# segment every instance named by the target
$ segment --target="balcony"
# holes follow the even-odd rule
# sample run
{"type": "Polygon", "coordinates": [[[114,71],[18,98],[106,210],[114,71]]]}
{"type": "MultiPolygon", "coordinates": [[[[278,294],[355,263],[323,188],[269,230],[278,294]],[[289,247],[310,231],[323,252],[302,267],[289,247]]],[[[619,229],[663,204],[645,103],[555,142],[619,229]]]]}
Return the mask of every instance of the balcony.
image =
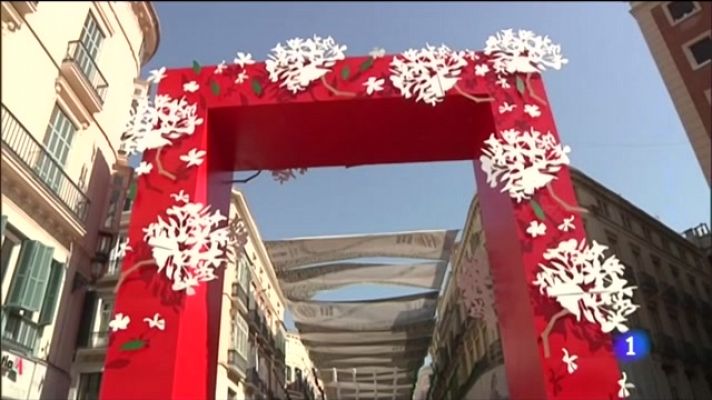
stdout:
{"type": "Polygon", "coordinates": [[[2,316],[4,324],[4,328],[2,335],[3,349],[7,347],[16,349],[26,354],[33,354],[39,335],[41,331],[41,327],[34,323],[13,312],[4,311],[2,316]]]}
{"type": "Polygon", "coordinates": [[[681,304],[684,309],[689,312],[694,312],[695,306],[696,308],[696,303],[694,297],[688,293],[686,292],[682,292],[681,300],[681,304]]]}
{"type": "Polygon", "coordinates": [[[103,349],[107,348],[109,335],[108,331],[98,331],[96,332],[92,332],[84,343],[82,343],[82,347],[88,349],[103,349]]]}
{"type": "Polygon", "coordinates": [[[661,296],[663,300],[667,303],[671,305],[677,305],[679,301],[679,296],[677,291],[675,287],[667,283],[662,284],[661,296]]]}
{"type": "Polygon", "coordinates": [[[228,352],[228,377],[235,382],[239,382],[241,380],[245,380],[247,376],[248,364],[247,360],[236,350],[230,349],[228,352]]]}
{"type": "Polygon", "coordinates": [[[658,292],[658,286],[656,281],[654,277],[648,273],[642,271],[639,273],[640,277],[640,282],[639,286],[643,292],[649,295],[654,294],[658,292]]]}
{"type": "Polygon", "coordinates": [[[238,283],[236,282],[232,284],[232,293],[231,293],[233,300],[237,300],[238,304],[240,304],[242,310],[246,312],[247,311],[248,301],[249,301],[247,291],[238,283]]]}
{"type": "Polygon", "coordinates": [[[666,334],[661,334],[659,333],[654,335],[653,340],[652,347],[652,351],[665,357],[674,358],[676,353],[673,338],[666,334]]]}
{"type": "Polygon", "coordinates": [[[73,92],[78,96],[81,103],[91,115],[102,110],[106,94],[108,88],[108,84],[98,67],[93,57],[82,41],[77,40],[69,42],[68,46],[67,53],[62,63],[61,68],[63,75],[73,92]]]}
{"type": "MultiPolygon", "coordinates": [[[[3,104],[2,107],[2,133],[3,175],[12,175],[24,189],[28,189],[33,186],[27,181],[31,179],[37,183],[37,194],[48,198],[53,204],[45,204],[53,210],[59,209],[66,213],[65,217],[77,233],[82,235],[85,233],[84,226],[90,202],[87,196],[67,174],[61,164],[55,160],[42,143],[36,140],[35,138],[3,104]],[[9,168],[5,168],[6,164],[9,168]]],[[[54,210],[50,215],[57,214],[54,210]]]]}
{"type": "Polygon", "coordinates": [[[4,22],[3,31],[6,27],[11,32],[18,30],[24,22],[25,15],[35,12],[37,7],[37,1],[2,1],[2,21],[4,22]]]}

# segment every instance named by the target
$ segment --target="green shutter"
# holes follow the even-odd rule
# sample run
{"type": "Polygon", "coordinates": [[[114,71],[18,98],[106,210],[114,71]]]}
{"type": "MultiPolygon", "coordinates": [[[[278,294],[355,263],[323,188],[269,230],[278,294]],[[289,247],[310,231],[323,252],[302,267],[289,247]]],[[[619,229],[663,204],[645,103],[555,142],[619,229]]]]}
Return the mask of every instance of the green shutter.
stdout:
{"type": "Polygon", "coordinates": [[[49,325],[53,322],[62,284],[64,272],[64,264],[53,261],[52,264],[49,281],[39,317],[39,325],[49,325]]]}
{"type": "Polygon", "coordinates": [[[44,245],[38,241],[24,241],[22,245],[19,261],[18,261],[12,285],[9,295],[8,306],[21,308],[30,311],[40,311],[44,295],[47,288],[48,281],[53,252],[53,248],[44,245]]]}

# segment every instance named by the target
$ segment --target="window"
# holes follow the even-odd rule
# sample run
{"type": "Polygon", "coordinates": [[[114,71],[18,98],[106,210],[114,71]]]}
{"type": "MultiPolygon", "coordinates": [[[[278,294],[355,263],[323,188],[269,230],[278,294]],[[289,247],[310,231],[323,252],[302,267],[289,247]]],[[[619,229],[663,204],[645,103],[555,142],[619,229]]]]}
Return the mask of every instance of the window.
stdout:
{"type": "Polygon", "coordinates": [[[36,312],[40,311],[48,283],[52,260],[53,248],[44,245],[38,241],[27,240],[23,242],[17,266],[15,270],[10,290],[8,296],[7,307],[15,308],[31,312],[36,312]]]}
{"type": "Polygon", "coordinates": [[[48,325],[53,324],[56,310],[56,306],[59,300],[64,274],[64,264],[57,262],[53,260],[50,271],[49,281],[40,313],[39,318],[39,325],[48,325]]]}
{"type": "Polygon", "coordinates": [[[680,22],[686,19],[701,9],[698,2],[673,1],[675,2],[668,2],[665,6],[666,11],[672,25],[675,25],[680,22]]]}
{"type": "Polygon", "coordinates": [[[63,172],[61,169],[65,164],[69,153],[76,128],[63,111],[56,105],[51,116],[49,124],[44,140],[44,144],[49,156],[48,158],[44,153],[40,154],[36,170],[41,179],[55,191],[59,191],[59,185],[63,176],[63,172]]]}
{"type": "Polygon", "coordinates": [[[599,198],[596,199],[597,204],[597,208],[603,216],[608,217],[609,217],[609,213],[608,204],[603,200],[599,198]]]}
{"type": "Polygon", "coordinates": [[[633,255],[635,266],[636,268],[641,269],[643,268],[643,264],[641,255],[641,251],[639,247],[637,245],[631,244],[631,250],[633,255]]]}
{"type": "Polygon", "coordinates": [[[671,272],[672,277],[677,280],[679,277],[679,269],[675,266],[671,264],[669,264],[669,268],[671,272]]]}
{"type": "Polygon", "coordinates": [[[620,257],[622,255],[621,254],[618,250],[618,244],[617,237],[613,234],[609,232],[606,232],[606,236],[609,247],[611,251],[612,252],[620,257]]]}
{"type": "Polygon", "coordinates": [[[5,274],[8,269],[10,269],[10,266],[15,264],[22,240],[22,239],[9,225],[4,231],[4,237],[1,248],[0,267],[0,282],[4,281],[5,274]]]}
{"type": "Polygon", "coordinates": [[[102,375],[99,371],[98,373],[92,373],[80,374],[80,377],[78,391],[77,400],[97,400],[99,397],[99,392],[102,375]]]}
{"type": "Polygon", "coordinates": [[[286,380],[289,382],[293,381],[292,380],[292,369],[290,366],[286,366],[286,380]]]}
{"type": "Polygon", "coordinates": [[[660,258],[656,256],[652,255],[651,256],[651,261],[656,271],[656,272],[660,270],[661,264],[660,258]]]}
{"type": "Polygon", "coordinates": [[[248,347],[249,329],[247,324],[244,319],[237,315],[233,320],[232,327],[234,333],[233,338],[233,346],[236,351],[246,359],[248,359],[248,347]]]}
{"type": "Polygon", "coordinates": [[[712,38],[709,31],[702,36],[697,38],[692,41],[687,43],[684,48],[693,69],[694,70],[698,69],[709,63],[712,59],[712,38]]]}
{"type": "Polygon", "coordinates": [[[123,232],[125,233],[120,233],[117,237],[114,247],[111,252],[109,259],[109,264],[107,270],[107,275],[111,276],[119,273],[123,259],[123,258],[118,256],[119,250],[119,246],[126,241],[127,237],[127,233],[123,232]]]}
{"type": "Polygon", "coordinates": [[[98,72],[96,66],[96,62],[104,36],[99,27],[93,15],[89,13],[82,29],[80,42],[82,46],[77,46],[77,53],[75,57],[80,68],[91,83],[98,72]]]}
{"type": "Polygon", "coordinates": [[[227,399],[230,400],[237,400],[237,393],[231,389],[229,387],[228,389],[228,395],[227,399]]]}
{"type": "Polygon", "coordinates": [[[630,231],[632,228],[631,222],[630,219],[627,214],[623,211],[621,211],[620,214],[622,223],[624,227],[630,231]]]}
{"type": "Polygon", "coordinates": [[[12,309],[4,310],[2,317],[4,325],[2,335],[3,342],[3,347],[7,344],[14,348],[30,354],[34,353],[40,330],[38,326],[31,319],[32,314],[22,310],[12,309]]]}

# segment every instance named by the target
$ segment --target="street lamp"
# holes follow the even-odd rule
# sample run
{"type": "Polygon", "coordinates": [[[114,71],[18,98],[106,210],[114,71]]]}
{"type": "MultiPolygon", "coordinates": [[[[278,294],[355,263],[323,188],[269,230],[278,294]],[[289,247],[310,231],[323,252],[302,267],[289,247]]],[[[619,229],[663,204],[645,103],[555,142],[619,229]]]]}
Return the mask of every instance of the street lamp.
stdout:
{"type": "Polygon", "coordinates": [[[91,288],[106,272],[108,266],[109,256],[113,243],[113,234],[105,231],[98,231],[97,248],[94,255],[90,261],[90,267],[89,272],[90,276],[88,280],[79,272],[77,272],[72,289],[73,292],[82,288],[88,287],[91,288]]]}

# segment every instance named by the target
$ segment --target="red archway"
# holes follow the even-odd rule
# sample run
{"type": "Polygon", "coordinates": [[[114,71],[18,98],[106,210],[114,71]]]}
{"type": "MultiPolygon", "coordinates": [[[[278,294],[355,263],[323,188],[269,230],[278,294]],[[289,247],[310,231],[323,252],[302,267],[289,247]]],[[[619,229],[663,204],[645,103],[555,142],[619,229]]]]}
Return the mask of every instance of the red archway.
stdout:
{"type": "Polygon", "coordinates": [[[289,44],[267,63],[251,63],[246,56],[228,66],[207,66],[168,70],[158,87],[157,109],[164,114],[143,122],[167,127],[150,145],[137,146],[154,168],[140,177],[129,233],[131,250],[125,258],[123,270],[127,277],[119,288],[114,312],[132,320],[111,333],[101,390],[101,399],[214,398],[222,274],[219,269],[215,280],[193,287],[194,295],[188,295],[166,277],[166,267],[157,273],[155,262],[168,263],[165,246],[146,243],[144,230],[180,200],[179,192],[227,216],[233,171],[303,168],[472,159],[495,288],[495,297],[511,399],[615,398],[618,394],[620,374],[608,337],[597,325],[571,317],[560,320],[545,342],[540,338],[553,316],[568,314],[556,300],[542,294],[534,285],[545,251],[568,239],[584,240],[585,236],[578,214],[563,204],[575,206],[576,201],[566,165],[559,165],[546,191],[544,182],[526,183],[537,190],[527,193],[524,187],[503,192],[501,182],[493,188],[481,164],[482,147],[508,135],[547,134],[549,144],[558,144],[558,136],[536,63],[530,63],[535,72],[506,66],[506,51],[462,52],[431,48],[401,55],[339,58],[293,71],[279,68],[289,44]],[[444,75],[420,76],[401,63],[416,60],[432,61],[433,57],[450,65],[444,75]],[[578,356],[576,373],[569,373],[562,359],[562,348],[578,356]],[[151,318],[157,312],[165,322],[165,330],[149,329],[143,318],[151,318]],[[548,225],[546,232],[534,238],[527,231],[533,220],[548,225]],[[186,166],[190,149],[205,153],[202,164],[186,166]],[[573,214],[577,221],[571,229],[557,230],[556,225],[573,214]],[[575,323],[580,334],[565,334],[575,323]],[[519,202],[509,196],[516,192],[526,200],[519,202]],[[169,145],[154,144],[169,138],[169,145]],[[545,343],[552,355],[545,355],[545,343]]]}

